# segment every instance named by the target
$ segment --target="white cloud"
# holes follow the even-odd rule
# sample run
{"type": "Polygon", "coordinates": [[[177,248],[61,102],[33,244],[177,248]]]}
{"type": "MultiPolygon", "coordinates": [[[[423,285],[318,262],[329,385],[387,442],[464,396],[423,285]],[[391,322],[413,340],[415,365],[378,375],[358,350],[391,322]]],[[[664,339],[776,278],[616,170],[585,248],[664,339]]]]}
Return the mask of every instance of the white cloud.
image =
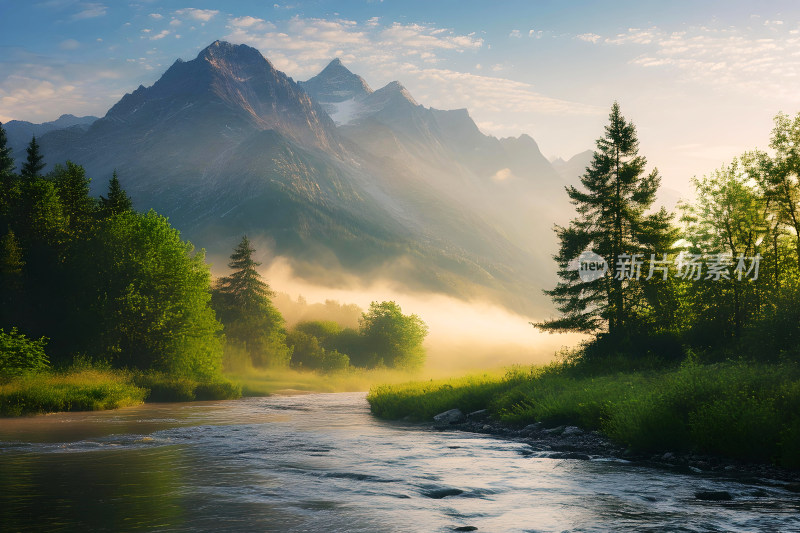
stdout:
{"type": "Polygon", "coordinates": [[[521,38],[521,35],[520,30],[516,29],[514,29],[509,33],[509,37],[514,38],[521,38]]]}
{"type": "Polygon", "coordinates": [[[171,33],[169,30],[164,30],[150,37],[151,40],[159,40],[167,36],[171,33]]]}
{"type": "Polygon", "coordinates": [[[602,36],[592,33],[583,33],[585,34],[580,34],[576,36],[577,39],[582,40],[587,42],[596,43],[602,39],[602,36]]]}
{"type": "MultiPolygon", "coordinates": [[[[394,22],[382,25],[375,18],[362,23],[341,19],[329,20],[296,16],[287,21],[271,23],[252,17],[229,18],[227,41],[249,44],[257,48],[279,69],[298,79],[306,79],[316,74],[334,57],[339,57],[347,64],[359,64],[370,77],[380,79],[382,83],[398,79],[415,94],[425,96],[424,105],[447,109],[458,107],[487,112],[497,110],[508,113],[535,113],[577,115],[604,114],[607,110],[548,97],[536,92],[531,85],[495,76],[470,74],[435,66],[449,56],[479,50],[485,42],[473,33],[461,35],[450,29],[424,24],[394,22]]],[[[490,66],[476,64],[474,68],[497,72],[505,67],[500,64],[490,66]]]]}
{"type": "Polygon", "coordinates": [[[75,21],[80,20],[105,16],[107,12],[107,8],[105,5],[98,3],[78,3],[80,11],[71,16],[71,20],[75,21]]]}
{"type": "Polygon", "coordinates": [[[174,11],[176,15],[187,16],[196,20],[207,22],[216,16],[219,12],[218,10],[214,10],[191,8],[185,8],[174,11]]]}
{"type": "Polygon", "coordinates": [[[737,90],[766,97],[782,97],[795,102],[800,101],[800,94],[796,89],[796,82],[800,75],[800,35],[780,24],[770,23],[770,29],[694,27],[676,32],[668,32],[655,27],[647,29],[633,29],[604,40],[606,44],[630,47],[639,52],[630,62],[641,67],[680,70],[685,81],[698,82],[737,90]]]}
{"type": "Polygon", "coordinates": [[[235,18],[229,20],[228,27],[238,28],[239,29],[249,31],[266,31],[276,29],[275,25],[262,19],[250,16],[245,16],[241,17],[235,18]]]}

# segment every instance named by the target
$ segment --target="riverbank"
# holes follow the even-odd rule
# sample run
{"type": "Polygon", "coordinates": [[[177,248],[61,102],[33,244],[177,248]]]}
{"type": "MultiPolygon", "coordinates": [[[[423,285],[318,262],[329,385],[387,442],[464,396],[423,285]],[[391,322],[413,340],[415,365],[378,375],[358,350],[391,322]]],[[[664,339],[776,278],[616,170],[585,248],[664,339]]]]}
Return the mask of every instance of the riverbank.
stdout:
{"type": "MultiPolygon", "coordinates": [[[[721,463],[722,467],[749,464],[771,465],[796,470],[800,465],[800,372],[797,364],[787,363],[770,365],[744,362],[705,364],[686,362],[679,367],[604,374],[586,374],[566,364],[527,369],[516,368],[499,378],[488,375],[476,375],[455,379],[373,387],[368,396],[372,412],[382,418],[431,422],[435,415],[454,409],[467,413],[484,411],[487,422],[481,421],[479,429],[504,435],[508,432],[536,431],[536,439],[557,438],[557,445],[566,427],[573,426],[584,435],[593,435],[611,446],[603,455],[683,461],[687,467],[700,468],[706,463],[721,463]]],[[[576,446],[577,453],[594,453],[595,447],[576,446]]],[[[465,421],[472,431],[478,422],[465,421]]],[[[569,447],[572,438],[563,442],[569,447]]]]}
{"type": "Polygon", "coordinates": [[[352,369],[330,373],[299,371],[288,368],[249,369],[238,372],[228,372],[219,377],[207,380],[199,380],[156,372],[138,372],[78,365],[62,371],[32,372],[0,380],[0,416],[16,416],[71,411],[92,411],[114,409],[150,402],[175,402],[234,399],[243,396],[257,397],[296,392],[355,392],[367,390],[374,383],[403,383],[420,375],[392,369],[352,369]]]}
{"type": "Polygon", "coordinates": [[[223,378],[202,381],[155,372],[131,372],[119,370],[88,368],[73,368],[59,372],[47,372],[29,373],[8,378],[0,383],[0,416],[16,416],[67,411],[91,411],[121,408],[150,402],[208,400],[237,398],[241,396],[241,387],[223,378]]]}
{"type": "MultiPolygon", "coordinates": [[[[505,440],[524,443],[530,446],[530,455],[554,459],[590,460],[605,459],[643,465],[679,473],[716,476],[769,485],[776,481],[775,486],[795,492],[800,493],[800,469],[782,467],[771,464],[739,461],[724,457],[694,452],[662,452],[650,453],[637,451],[615,442],[599,431],[587,431],[576,426],[562,425],[550,428],[539,422],[520,427],[489,418],[488,411],[484,410],[465,414],[456,409],[437,414],[434,420],[419,423],[424,427],[437,431],[460,431],[483,434],[505,440]]],[[[701,494],[700,499],[726,498],[723,493],[715,494],[701,494]]]]}

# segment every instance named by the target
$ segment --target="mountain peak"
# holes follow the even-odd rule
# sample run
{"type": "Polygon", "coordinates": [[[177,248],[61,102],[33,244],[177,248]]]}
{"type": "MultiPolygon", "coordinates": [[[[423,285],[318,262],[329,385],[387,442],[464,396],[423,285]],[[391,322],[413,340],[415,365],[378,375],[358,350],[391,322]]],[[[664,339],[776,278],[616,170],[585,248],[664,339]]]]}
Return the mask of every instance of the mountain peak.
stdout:
{"type": "Polygon", "coordinates": [[[235,45],[225,41],[216,40],[212,44],[201,50],[197,57],[199,59],[204,59],[216,67],[219,60],[234,61],[241,63],[264,63],[272,69],[272,64],[256,49],[244,44],[235,45]]]}
{"type": "Polygon", "coordinates": [[[212,128],[219,128],[224,132],[274,129],[286,137],[317,147],[330,147],[336,145],[333,123],[329,119],[290,78],[278,70],[256,49],[246,45],[217,40],[199,52],[195,59],[188,61],[176,61],[153,86],[139,89],[123,97],[107,114],[108,120],[138,125],[144,129],[173,120],[203,123],[212,128]]]}
{"type": "Polygon", "coordinates": [[[374,100],[387,102],[390,100],[404,100],[415,106],[419,105],[405,87],[398,81],[392,81],[374,93],[374,100]]]}

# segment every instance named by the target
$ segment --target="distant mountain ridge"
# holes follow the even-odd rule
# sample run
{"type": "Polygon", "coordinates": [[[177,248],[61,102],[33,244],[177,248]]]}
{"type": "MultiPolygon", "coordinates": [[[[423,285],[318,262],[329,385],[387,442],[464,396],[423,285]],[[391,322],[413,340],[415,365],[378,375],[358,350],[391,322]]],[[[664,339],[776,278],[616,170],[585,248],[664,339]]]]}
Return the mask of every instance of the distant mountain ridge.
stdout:
{"type": "Polygon", "coordinates": [[[223,258],[243,233],[268,245],[272,254],[286,256],[302,277],[332,284],[353,274],[365,280],[385,278],[414,290],[430,290],[466,298],[486,298],[523,313],[550,307],[540,290],[554,280],[552,222],[558,219],[564,183],[529,136],[501,139],[482,134],[465,109],[446,111],[421,106],[398,81],[376,91],[336,59],[309,81],[297,83],[278,70],[254,48],[216,41],[189,61],[178,60],[150,87],[139,86],[88,127],[59,129],[43,134],[40,140],[48,165],[70,159],[86,167],[95,195],[103,192],[113,169],[140,209],[156,208],[196,244],[223,258]],[[346,102],[350,106],[348,120],[337,126],[334,120],[346,102]]]}
{"type": "Polygon", "coordinates": [[[85,116],[79,117],[69,114],[62,114],[58,119],[51,121],[38,124],[25,121],[12,120],[2,125],[8,136],[9,144],[13,154],[24,154],[24,150],[33,136],[39,137],[51,131],[59,130],[74,127],[84,130],[99,118],[92,116],[85,116]]]}

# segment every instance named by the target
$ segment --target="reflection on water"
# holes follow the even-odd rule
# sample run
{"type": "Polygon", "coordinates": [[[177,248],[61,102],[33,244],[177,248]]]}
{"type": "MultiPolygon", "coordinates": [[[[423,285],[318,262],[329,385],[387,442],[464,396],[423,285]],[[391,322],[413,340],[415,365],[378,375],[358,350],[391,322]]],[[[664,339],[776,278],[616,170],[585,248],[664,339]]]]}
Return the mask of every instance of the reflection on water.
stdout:
{"type": "Polygon", "coordinates": [[[150,405],[111,412],[68,414],[0,421],[0,530],[128,530],[141,529],[231,531],[450,531],[471,526],[486,531],[785,531],[800,530],[798,496],[769,481],[752,484],[701,475],[686,475],[618,462],[548,459],[523,444],[463,433],[442,433],[378,421],[370,417],[363,394],[328,394],[185,404],[150,405]],[[728,490],[734,500],[723,502],[698,501],[693,495],[700,490],[728,490]]]}

